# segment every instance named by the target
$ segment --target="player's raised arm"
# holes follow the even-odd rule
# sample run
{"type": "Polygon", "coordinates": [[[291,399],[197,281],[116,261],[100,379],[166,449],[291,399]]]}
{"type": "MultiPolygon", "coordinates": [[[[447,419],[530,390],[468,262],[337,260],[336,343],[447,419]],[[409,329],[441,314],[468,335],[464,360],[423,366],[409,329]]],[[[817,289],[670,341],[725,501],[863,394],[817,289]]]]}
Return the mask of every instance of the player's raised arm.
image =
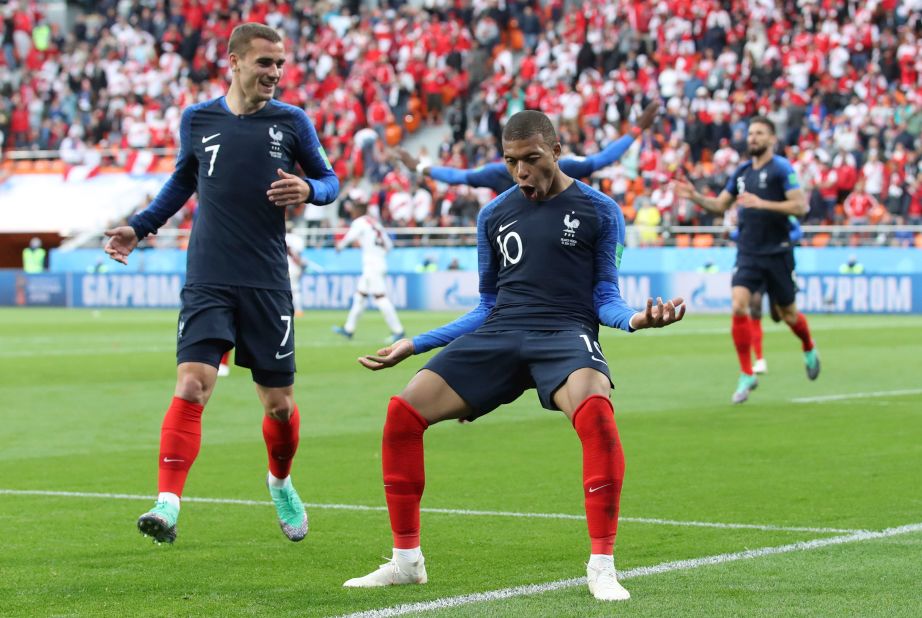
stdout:
{"type": "Polygon", "coordinates": [[[631,128],[629,133],[616,140],[597,153],[580,159],[572,158],[562,158],[558,163],[561,170],[567,175],[573,178],[585,178],[597,171],[615,163],[629,150],[636,138],[640,136],[644,131],[651,127],[659,113],[660,107],[659,101],[655,101],[645,107],[637,125],[631,128]]]}

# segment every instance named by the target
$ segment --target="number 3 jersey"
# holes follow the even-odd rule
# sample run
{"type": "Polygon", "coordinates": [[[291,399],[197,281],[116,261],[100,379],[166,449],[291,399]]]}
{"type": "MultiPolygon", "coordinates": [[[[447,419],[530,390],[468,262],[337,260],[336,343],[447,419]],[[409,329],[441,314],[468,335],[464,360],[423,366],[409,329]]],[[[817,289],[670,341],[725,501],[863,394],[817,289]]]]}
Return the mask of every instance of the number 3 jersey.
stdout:
{"type": "Polygon", "coordinates": [[[600,323],[629,330],[627,323],[634,311],[623,301],[618,288],[618,270],[624,242],[624,219],[619,206],[610,198],[579,181],[574,181],[567,189],[550,200],[535,202],[526,199],[517,186],[503,193],[483,209],[478,220],[478,245],[481,294],[496,294],[496,303],[480,330],[485,332],[509,330],[564,330],[576,327],[594,335],[600,323]]]}
{"type": "Polygon", "coordinates": [[[175,171],[148,208],[129,220],[139,239],[156,231],[180,209],[193,192],[198,191],[198,204],[188,249],[186,282],[192,284],[215,284],[276,289],[290,289],[285,236],[285,208],[274,205],[266,196],[271,184],[279,179],[277,169],[296,174],[296,164],[301,167],[312,190],[312,204],[328,204],[336,198],[340,186],[312,125],[303,109],[272,100],[256,113],[238,116],[229,110],[224,97],[188,107],[183,113],[180,126],[180,148],[175,171]]]}

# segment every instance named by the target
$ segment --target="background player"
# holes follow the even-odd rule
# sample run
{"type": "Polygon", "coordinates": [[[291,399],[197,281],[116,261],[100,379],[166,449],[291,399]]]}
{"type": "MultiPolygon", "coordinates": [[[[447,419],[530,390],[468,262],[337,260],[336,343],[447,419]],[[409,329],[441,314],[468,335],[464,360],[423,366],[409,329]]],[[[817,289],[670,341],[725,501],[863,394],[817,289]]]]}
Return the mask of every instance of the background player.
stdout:
{"type": "Polygon", "coordinates": [[[739,207],[738,223],[737,258],[731,283],[732,321],[732,335],[742,372],[732,398],[733,403],[743,403],[758,384],[753,372],[751,356],[752,330],[749,313],[752,293],[764,287],[779,310],[782,318],[801,341],[808,379],[815,380],[820,373],[820,361],[805,317],[796,307],[795,265],[788,216],[802,217],[807,211],[807,203],[790,161],[774,153],[777,140],[773,123],[768,118],[757,116],[750,120],[747,143],[750,160],[742,164],[729,178],[724,190],[715,198],[703,196],[686,180],[676,182],[676,196],[691,200],[711,212],[724,213],[735,200],[739,207]]]}
{"type": "MultiPolygon", "coordinates": [[[[410,169],[441,182],[449,184],[461,184],[473,187],[488,187],[498,194],[512,187],[516,182],[504,162],[490,163],[474,169],[462,169],[440,166],[426,166],[406,151],[399,148],[394,150],[395,155],[410,169]]],[[[564,174],[572,178],[586,178],[595,172],[618,161],[631,146],[636,138],[652,125],[659,112],[660,106],[659,102],[652,102],[645,107],[636,126],[632,128],[628,134],[614,141],[598,153],[583,158],[571,157],[561,158],[557,163],[564,174]]]]}
{"type": "Polygon", "coordinates": [[[393,248],[393,242],[379,221],[368,213],[368,205],[366,201],[360,200],[353,203],[353,220],[347,233],[334,247],[339,251],[357,241],[362,251],[362,273],[352,300],[352,304],[344,326],[332,328],[335,332],[351,340],[355,331],[358,318],[365,309],[369,296],[372,296],[392,334],[391,343],[404,337],[404,330],[393,304],[387,295],[385,276],[387,268],[387,253],[393,248]]]}
{"type": "Polygon", "coordinates": [[[123,264],[141,239],[157,231],[197,189],[200,204],[188,247],[186,283],[182,291],[178,328],[176,388],[162,425],[159,460],[159,496],[153,509],[139,517],[138,529],[158,542],[174,541],[183,485],[200,448],[202,412],[215,386],[218,363],[225,351],[236,346],[235,363],[250,368],[264,412],[263,431],[269,457],[268,484],[284,534],[295,542],[307,534],[307,515],[290,478],[291,462],[298,445],[300,417],[293,396],[295,346],[292,301],[285,246],[285,208],[308,202],[324,204],[334,201],[340,186],[314,129],[303,110],[272,100],[286,59],[281,38],[273,28],[249,22],[235,28],[230,36],[228,62],[233,74],[226,96],[186,108],[180,123],[180,149],[174,173],[150,205],[129,220],[129,225],[108,230],[105,252],[123,264]],[[298,165],[309,175],[305,179],[290,172],[298,165]]]}
{"type": "Polygon", "coordinates": [[[346,587],[368,587],[427,582],[427,575],[420,545],[420,502],[424,486],[423,433],[431,424],[450,419],[473,420],[518,397],[528,388],[537,388],[540,403],[547,409],[562,411],[572,423],[582,443],[584,496],[592,552],[586,572],[591,593],[600,600],[625,600],[631,595],[617,582],[613,554],[624,459],[609,396],[611,383],[608,366],[598,342],[599,323],[629,331],[670,324],[683,318],[685,308],[681,297],[667,303],[650,299],[644,312],[635,313],[621,298],[617,274],[624,243],[624,221],[619,206],[607,196],[565,175],[557,165],[561,147],[549,118],[538,111],[523,111],[512,116],[503,130],[504,160],[517,184],[484,207],[477,221],[481,301],[477,308],[449,324],[409,340],[402,340],[358,361],[371,370],[393,366],[409,356],[448,344],[414,377],[399,396],[391,398],[384,427],[382,454],[385,492],[394,540],[393,559],[368,575],[346,581],[346,587]]]}
{"type": "MultiPolygon", "coordinates": [[[[760,374],[767,373],[767,364],[763,352],[763,338],[762,319],[765,296],[765,287],[764,285],[757,290],[753,290],[751,294],[750,307],[751,345],[754,360],[752,366],[754,374],[760,374]]],[[[804,235],[799,220],[793,216],[789,216],[788,220],[790,227],[790,232],[789,236],[793,245],[797,244],[804,235]]],[[[781,322],[781,316],[777,305],[768,297],[769,308],[771,317],[774,322],[781,322]]],[[[730,238],[736,242],[740,232],[736,227],[730,234],[730,238]]]]}

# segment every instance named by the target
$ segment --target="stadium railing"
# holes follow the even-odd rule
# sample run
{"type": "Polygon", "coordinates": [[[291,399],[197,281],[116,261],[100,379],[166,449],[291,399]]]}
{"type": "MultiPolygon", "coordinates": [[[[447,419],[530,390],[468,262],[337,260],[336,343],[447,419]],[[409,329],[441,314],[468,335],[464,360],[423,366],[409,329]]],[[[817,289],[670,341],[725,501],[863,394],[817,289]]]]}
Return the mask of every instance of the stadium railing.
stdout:
{"type": "MultiPolygon", "coordinates": [[[[869,225],[865,226],[821,225],[803,225],[804,236],[797,244],[810,247],[885,246],[908,246],[922,248],[922,225],[869,225]]],[[[702,248],[735,246],[729,235],[729,229],[722,226],[667,226],[658,228],[658,239],[654,242],[641,243],[638,226],[628,225],[626,229],[626,245],[631,246],[656,246],[702,248]]],[[[476,227],[387,227],[396,247],[439,246],[476,246],[476,227]]],[[[313,227],[299,225],[290,230],[305,240],[308,247],[333,247],[336,241],[346,233],[347,228],[313,227]]],[[[150,243],[154,246],[171,247],[184,246],[189,234],[188,229],[162,228],[150,243]]],[[[95,247],[105,240],[100,233],[83,235],[63,244],[70,248],[95,247]]]]}

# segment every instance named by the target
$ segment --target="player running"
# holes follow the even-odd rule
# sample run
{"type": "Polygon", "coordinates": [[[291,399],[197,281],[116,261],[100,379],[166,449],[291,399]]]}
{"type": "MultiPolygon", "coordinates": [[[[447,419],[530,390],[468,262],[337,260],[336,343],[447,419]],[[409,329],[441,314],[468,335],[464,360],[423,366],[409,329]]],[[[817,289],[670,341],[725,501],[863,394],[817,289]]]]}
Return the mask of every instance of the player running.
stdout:
{"type": "Polygon", "coordinates": [[[788,216],[802,217],[807,211],[807,202],[791,163],[785,158],[774,153],[777,140],[773,123],[768,118],[757,116],[750,120],[747,143],[750,160],[742,164],[729,178],[725,188],[717,197],[707,197],[696,191],[689,181],[679,180],[676,184],[676,196],[688,199],[714,213],[724,213],[735,201],[739,205],[737,251],[736,264],[731,282],[732,334],[741,370],[736,389],[731,397],[732,403],[744,403],[758,384],[753,369],[751,356],[752,328],[750,321],[751,294],[764,286],[773,303],[777,305],[782,318],[801,341],[808,379],[815,380],[820,372],[820,360],[805,317],[796,307],[795,261],[788,216]]]}
{"type": "Polygon", "coordinates": [[[292,541],[302,540],[308,531],[307,513],[290,479],[291,464],[298,446],[300,418],[293,394],[295,345],[292,297],[285,240],[285,208],[308,202],[324,205],[335,200],[340,186],[312,125],[302,109],[272,100],[286,59],[282,39],[273,28],[249,22],[233,29],[228,45],[228,63],[233,75],[226,95],[185,109],[180,123],[180,149],[174,173],[150,205],[129,220],[129,225],[108,230],[105,251],[111,258],[124,264],[140,240],[156,231],[198,190],[199,206],[188,249],[186,282],[182,291],[177,337],[177,379],[173,398],[162,423],[159,458],[159,493],[155,506],[137,520],[138,529],[158,542],[174,542],[183,486],[201,445],[201,414],[214,389],[219,362],[224,353],[235,346],[235,364],[250,369],[264,413],[263,432],[269,459],[267,482],[283,533],[292,541]],[[297,164],[307,173],[306,179],[291,173],[297,164]]]}

